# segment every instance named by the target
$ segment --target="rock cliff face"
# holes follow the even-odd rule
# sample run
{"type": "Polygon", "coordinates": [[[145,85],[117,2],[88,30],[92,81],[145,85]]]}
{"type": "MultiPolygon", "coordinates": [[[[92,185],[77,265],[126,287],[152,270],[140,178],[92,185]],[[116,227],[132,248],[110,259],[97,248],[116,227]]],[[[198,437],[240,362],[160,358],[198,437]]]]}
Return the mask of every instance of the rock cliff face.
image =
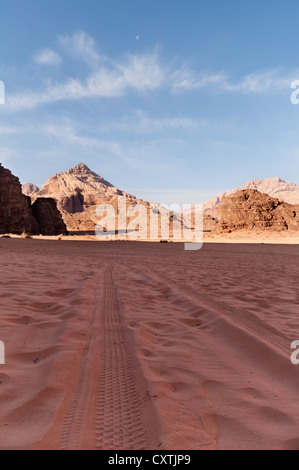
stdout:
{"type": "Polygon", "coordinates": [[[61,215],[57,209],[55,200],[37,201],[35,207],[31,206],[31,202],[30,198],[22,193],[22,188],[18,178],[0,164],[0,233],[3,234],[7,233],[20,234],[24,232],[34,235],[42,234],[47,235],[57,235],[66,231],[66,227],[62,220],[61,215]]]}
{"type": "Polygon", "coordinates": [[[13,175],[8,169],[5,169],[0,163],[0,233],[11,233],[20,234],[24,231],[33,234],[39,234],[39,226],[32,212],[30,198],[22,194],[22,189],[18,178],[13,175]]]}
{"type": "MultiPolygon", "coordinates": [[[[244,184],[240,189],[241,190],[250,189],[254,189],[262,193],[266,194],[283,202],[291,204],[299,204],[299,187],[295,183],[283,181],[280,177],[272,177],[271,178],[251,180],[244,184]]],[[[213,217],[217,217],[217,212],[218,206],[221,204],[222,198],[235,193],[240,190],[238,189],[234,189],[230,191],[222,193],[215,197],[211,200],[204,204],[204,213],[209,215],[213,217]]]]}
{"type": "Polygon", "coordinates": [[[277,198],[273,198],[254,189],[247,189],[238,191],[223,198],[221,204],[218,208],[218,216],[219,222],[214,231],[217,233],[224,233],[242,229],[247,230],[273,230],[280,231],[289,230],[294,231],[299,230],[299,205],[293,205],[279,201],[277,198]]]}
{"type": "Polygon", "coordinates": [[[61,214],[58,210],[56,202],[53,198],[38,198],[32,206],[32,210],[35,218],[39,226],[40,234],[45,235],[52,235],[67,234],[67,230],[61,214]]]}

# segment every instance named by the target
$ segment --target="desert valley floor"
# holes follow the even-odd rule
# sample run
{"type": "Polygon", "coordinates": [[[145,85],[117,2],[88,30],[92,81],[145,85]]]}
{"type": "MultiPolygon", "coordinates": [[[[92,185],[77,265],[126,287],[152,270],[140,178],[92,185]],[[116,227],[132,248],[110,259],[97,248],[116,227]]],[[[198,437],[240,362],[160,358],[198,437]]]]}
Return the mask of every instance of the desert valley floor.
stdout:
{"type": "Polygon", "coordinates": [[[291,364],[291,342],[299,338],[299,245],[205,244],[200,251],[184,251],[182,244],[56,241],[2,238],[0,242],[1,273],[0,278],[0,340],[5,343],[6,364],[0,366],[0,445],[2,449],[261,449],[299,449],[299,367],[291,364]]]}

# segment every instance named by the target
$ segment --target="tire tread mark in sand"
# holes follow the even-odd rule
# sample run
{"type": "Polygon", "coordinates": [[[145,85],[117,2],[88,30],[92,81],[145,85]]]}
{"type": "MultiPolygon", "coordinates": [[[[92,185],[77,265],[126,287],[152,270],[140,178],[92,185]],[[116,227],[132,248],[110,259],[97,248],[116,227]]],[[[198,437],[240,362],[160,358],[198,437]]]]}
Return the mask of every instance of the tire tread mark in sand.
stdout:
{"type": "Polygon", "coordinates": [[[101,370],[94,417],[94,425],[96,433],[96,448],[109,450],[116,449],[146,449],[147,435],[144,424],[134,377],[133,366],[129,351],[125,341],[119,313],[116,288],[113,283],[113,268],[110,264],[105,272],[104,289],[104,303],[103,307],[104,337],[102,348],[103,352],[101,370]]]}
{"type": "MultiPolygon", "coordinates": [[[[76,449],[80,448],[80,441],[83,418],[88,402],[89,394],[90,372],[90,368],[86,366],[91,354],[93,341],[92,335],[85,346],[81,360],[79,372],[74,394],[72,402],[65,417],[62,430],[60,444],[60,450],[76,449]]],[[[97,315],[99,292],[99,283],[101,276],[96,280],[95,301],[95,306],[93,310],[90,326],[90,330],[92,331],[97,315]]]]}
{"type": "MultiPolygon", "coordinates": [[[[261,319],[255,320],[254,318],[254,314],[252,314],[252,319],[240,317],[240,312],[231,306],[224,308],[223,304],[208,299],[190,286],[180,281],[180,283],[169,277],[167,278],[155,268],[151,265],[146,273],[144,272],[138,274],[157,284],[157,289],[161,287],[161,283],[167,287],[170,292],[174,292],[174,295],[178,295],[194,305],[208,309],[225,318],[227,322],[249,330],[263,339],[270,341],[283,352],[288,355],[289,353],[289,339],[269,325],[262,326],[261,319]],[[195,298],[197,302],[193,302],[195,298]],[[192,299],[189,298],[191,294],[192,299]]],[[[173,301],[177,308],[180,308],[176,300],[173,301]]]]}

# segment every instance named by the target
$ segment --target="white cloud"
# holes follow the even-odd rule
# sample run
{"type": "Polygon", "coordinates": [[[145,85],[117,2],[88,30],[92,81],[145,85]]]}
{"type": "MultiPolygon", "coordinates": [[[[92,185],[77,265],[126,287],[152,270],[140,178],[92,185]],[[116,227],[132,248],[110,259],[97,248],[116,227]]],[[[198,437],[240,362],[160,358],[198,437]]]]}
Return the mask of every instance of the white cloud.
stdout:
{"type": "Polygon", "coordinates": [[[70,36],[66,35],[58,37],[59,44],[70,54],[82,60],[92,67],[96,67],[100,61],[103,57],[99,55],[94,39],[84,31],[79,31],[70,36]]]}
{"type": "Polygon", "coordinates": [[[227,73],[198,73],[185,66],[172,73],[173,87],[173,91],[191,91],[203,88],[211,87],[218,92],[227,92],[249,94],[276,92],[284,90],[289,90],[291,81],[299,77],[299,69],[288,72],[281,69],[273,69],[256,71],[242,77],[238,80],[234,80],[229,77],[227,73]]]}
{"type": "Polygon", "coordinates": [[[34,59],[36,63],[46,65],[59,65],[62,61],[60,55],[51,49],[44,49],[35,55],[34,59]]]}
{"type": "Polygon", "coordinates": [[[221,73],[217,74],[207,73],[196,73],[185,66],[173,72],[171,76],[172,82],[172,86],[174,91],[191,90],[200,89],[204,87],[213,86],[221,86],[226,80],[226,76],[221,73]]]}
{"type": "Polygon", "coordinates": [[[235,83],[223,82],[223,89],[227,91],[234,92],[238,92],[246,94],[250,94],[268,92],[275,92],[283,90],[289,90],[291,82],[294,78],[299,77],[299,70],[295,70],[286,74],[283,70],[275,69],[265,70],[252,73],[245,76],[239,81],[235,83]]]}
{"type": "Polygon", "coordinates": [[[14,110],[27,109],[32,109],[40,105],[45,104],[52,103],[63,100],[76,100],[84,98],[99,97],[116,97],[124,94],[127,89],[134,89],[139,92],[144,92],[148,90],[152,90],[161,86],[165,80],[167,71],[160,66],[157,55],[129,55],[122,63],[101,67],[84,81],[76,79],[70,78],[64,83],[50,84],[47,89],[37,92],[30,90],[24,93],[16,94],[8,97],[7,103],[8,107],[14,110]]]}

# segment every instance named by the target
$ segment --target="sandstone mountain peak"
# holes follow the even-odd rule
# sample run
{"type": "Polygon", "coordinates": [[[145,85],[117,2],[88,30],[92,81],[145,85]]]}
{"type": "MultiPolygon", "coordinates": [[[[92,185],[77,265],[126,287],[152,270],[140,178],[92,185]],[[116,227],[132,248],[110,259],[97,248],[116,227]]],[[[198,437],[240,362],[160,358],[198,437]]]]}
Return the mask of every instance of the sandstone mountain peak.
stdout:
{"type": "Polygon", "coordinates": [[[54,175],[48,179],[36,196],[49,197],[54,197],[58,202],[59,208],[71,213],[78,212],[83,210],[82,205],[84,201],[89,205],[94,205],[99,204],[99,197],[102,201],[103,195],[107,199],[120,195],[126,196],[125,192],[119,190],[101,176],[91,170],[83,163],[79,163],[78,165],[66,171],[54,175]]]}
{"type": "Polygon", "coordinates": [[[89,173],[93,173],[87,165],[82,162],[80,162],[80,163],[76,165],[72,168],[68,170],[69,173],[76,172],[82,172],[89,173]]]}
{"type": "Polygon", "coordinates": [[[114,203],[120,195],[128,200],[136,201],[135,196],[128,194],[114,186],[101,176],[91,170],[82,162],[68,170],[52,176],[48,180],[42,187],[38,193],[32,195],[33,200],[38,197],[49,198],[54,198],[61,213],[70,231],[89,231],[94,230],[96,224],[95,211],[97,206],[104,203],[114,203]]]}

